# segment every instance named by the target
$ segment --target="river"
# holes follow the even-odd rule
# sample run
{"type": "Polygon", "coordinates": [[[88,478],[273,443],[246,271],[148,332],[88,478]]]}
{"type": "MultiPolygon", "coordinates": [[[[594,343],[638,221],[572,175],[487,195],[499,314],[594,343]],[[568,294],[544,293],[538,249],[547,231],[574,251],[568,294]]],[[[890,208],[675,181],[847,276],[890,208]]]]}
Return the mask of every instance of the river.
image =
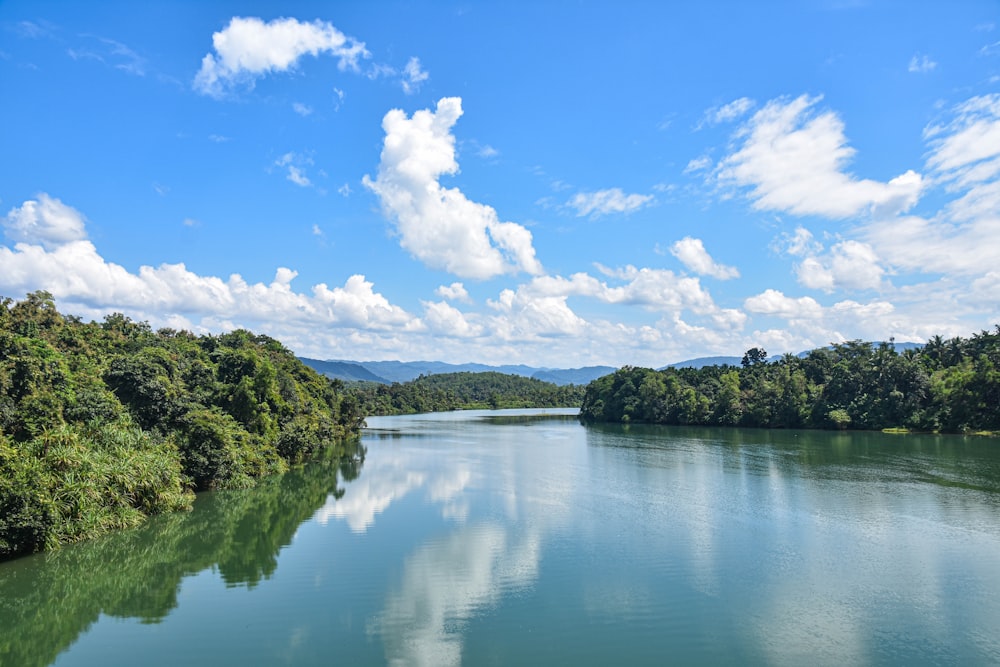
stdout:
{"type": "Polygon", "coordinates": [[[191,513],[158,517],[139,529],[0,564],[0,665],[38,665],[647,665],[680,664],[841,665],[1000,664],[1000,440],[975,437],[660,427],[581,426],[568,410],[517,410],[370,418],[358,452],[344,460],[327,459],[261,483],[255,490],[200,494],[191,513]]]}

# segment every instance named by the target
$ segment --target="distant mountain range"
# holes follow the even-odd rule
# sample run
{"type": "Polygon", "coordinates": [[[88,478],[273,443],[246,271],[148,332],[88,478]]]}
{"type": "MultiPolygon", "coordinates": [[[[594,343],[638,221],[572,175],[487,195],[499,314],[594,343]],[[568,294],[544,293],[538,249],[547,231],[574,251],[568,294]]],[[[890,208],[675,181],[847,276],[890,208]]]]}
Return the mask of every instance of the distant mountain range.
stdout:
{"type": "MultiPolygon", "coordinates": [[[[347,382],[367,381],[387,384],[408,382],[422,375],[463,372],[496,372],[534,378],[558,385],[587,384],[593,380],[618,370],[609,366],[594,366],[572,369],[537,368],[524,365],[512,365],[492,366],[474,363],[462,364],[452,364],[436,361],[417,361],[413,362],[385,361],[318,360],[300,357],[301,361],[325,376],[347,382]]],[[[659,368],[698,368],[714,365],[727,365],[740,366],[743,356],[710,356],[681,361],[659,368]]],[[[920,343],[902,342],[893,344],[896,351],[922,347],[920,343]]],[[[796,356],[806,356],[807,351],[796,356]]]]}
{"type": "Polygon", "coordinates": [[[669,367],[678,368],[701,368],[705,366],[720,365],[732,365],[739,366],[742,360],[742,356],[738,357],[730,356],[714,356],[710,357],[702,357],[674,363],[657,369],[662,370],[669,367]]]}
{"type": "MultiPolygon", "coordinates": [[[[678,362],[662,367],[656,370],[663,370],[669,367],[680,368],[700,368],[705,366],[720,365],[724,365],[741,366],[743,357],[729,356],[712,356],[710,357],[702,357],[684,361],[678,362]]],[[[908,349],[915,349],[923,347],[923,343],[907,342],[893,343],[893,347],[898,354],[908,349]]],[[[795,356],[802,358],[809,354],[813,350],[806,350],[795,356]]],[[[768,361],[776,361],[781,355],[769,358],[768,361]]]]}
{"type": "Polygon", "coordinates": [[[318,360],[300,357],[301,361],[327,377],[347,381],[366,381],[387,384],[408,382],[422,375],[463,372],[497,372],[534,378],[557,385],[584,384],[615,371],[613,366],[596,366],[573,369],[560,369],[540,368],[523,365],[513,365],[491,366],[477,363],[459,364],[431,361],[402,362],[398,361],[374,361],[318,360]]]}

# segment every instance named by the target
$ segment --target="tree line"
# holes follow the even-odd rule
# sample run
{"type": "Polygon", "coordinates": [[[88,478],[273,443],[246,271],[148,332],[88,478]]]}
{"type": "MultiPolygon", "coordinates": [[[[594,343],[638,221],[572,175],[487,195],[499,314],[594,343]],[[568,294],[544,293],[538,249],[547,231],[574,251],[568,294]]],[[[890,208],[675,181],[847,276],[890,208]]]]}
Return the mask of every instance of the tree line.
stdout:
{"type": "Polygon", "coordinates": [[[579,416],[585,422],[638,422],[662,424],[723,425],[778,428],[875,429],[899,429],[946,432],[1000,431],[1000,325],[995,330],[946,340],[937,335],[921,347],[897,352],[893,344],[851,341],[812,351],[801,357],[785,355],[771,362],[760,347],[748,351],[740,367],[730,365],[661,370],[627,367],[588,384],[579,416]]]}
{"type": "Polygon", "coordinates": [[[423,375],[411,381],[387,385],[375,383],[359,383],[348,385],[347,394],[356,398],[360,410],[367,415],[392,415],[470,409],[573,407],[580,405],[584,388],[578,385],[558,385],[533,378],[491,371],[487,372],[463,372],[423,375]]]}
{"type": "Polygon", "coordinates": [[[116,312],[98,323],[60,314],[50,293],[33,291],[22,300],[0,299],[0,558],[27,553],[135,525],[151,514],[189,508],[196,489],[251,487],[259,477],[283,471],[334,442],[357,433],[364,419],[355,398],[344,393],[342,383],[324,378],[306,366],[276,340],[241,330],[217,336],[200,336],[167,328],[156,330],[116,312]]]}

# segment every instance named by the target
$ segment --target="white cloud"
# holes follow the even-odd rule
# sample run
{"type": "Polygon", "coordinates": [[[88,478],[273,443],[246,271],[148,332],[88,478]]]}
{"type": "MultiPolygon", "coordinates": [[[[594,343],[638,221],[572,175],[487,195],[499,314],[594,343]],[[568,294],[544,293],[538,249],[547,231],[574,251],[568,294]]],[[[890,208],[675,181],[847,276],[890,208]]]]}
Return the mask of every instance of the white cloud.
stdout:
{"type": "Polygon", "coordinates": [[[928,167],[938,173],[943,180],[958,187],[973,185],[995,179],[1000,172],[1000,94],[974,97],[954,108],[952,120],[944,124],[930,126],[923,132],[932,149],[927,161],[928,167]]]}
{"type": "Polygon", "coordinates": [[[358,60],[370,56],[363,43],[346,36],[329,23],[318,20],[306,24],[290,17],[266,22],[258,18],[233,17],[226,28],[213,34],[214,55],[210,53],[204,56],[200,70],[194,80],[194,90],[219,99],[234,87],[243,85],[252,87],[256,78],[274,72],[282,72],[294,69],[302,56],[327,53],[337,58],[340,70],[358,70],[358,60]]]}
{"type": "Polygon", "coordinates": [[[941,211],[931,217],[909,216],[892,219],[875,219],[862,230],[865,239],[893,266],[922,273],[935,272],[955,276],[979,276],[1000,266],[1000,165],[1000,94],[972,97],[950,110],[945,121],[926,127],[924,134],[930,148],[926,162],[933,181],[954,197],[941,211]]]}
{"type": "Polygon", "coordinates": [[[908,71],[912,73],[926,73],[932,71],[937,67],[937,63],[931,59],[926,55],[917,54],[912,57],[908,66],[908,71]]]}
{"type": "Polygon", "coordinates": [[[721,280],[726,280],[739,277],[739,272],[736,268],[716,263],[707,252],[701,240],[690,237],[686,237],[673,244],[670,252],[677,258],[690,270],[700,275],[708,275],[721,280]]]}
{"type": "Polygon", "coordinates": [[[1000,244],[996,243],[1000,235],[1000,215],[995,214],[979,217],[961,225],[945,220],[930,220],[913,216],[891,221],[883,221],[867,226],[863,231],[865,239],[893,266],[921,273],[941,273],[957,276],[979,275],[1000,266],[1000,244]]]}
{"type": "Polygon", "coordinates": [[[303,103],[298,102],[294,102],[292,105],[293,110],[298,114],[304,117],[311,115],[314,111],[312,107],[303,103]]]}
{"type": "Polygon", "coordinates": [[[271,320],[305,323],[310,326],[355,327],[417,331],[423,327],[421,322],[373,290],[373,284],[360,275],[351,276],[342,287],[329,288],[323,283],[314,286],[312,296],[294,292],[290,286],[297,272],[279,267],[271,284],[248,283],[237,273],[224,280],[217,277],[196,275],[181,264],[162,264],[157,267],[141,266],[136,274],[101,257],[92,243],[85,239],[82,215],[48,195],[40,195],[37,202],[32,200],[13,210],[6,218],[5,227],[22,240],[12,248],[0,246],[0,293],[20,293],[42,288],[51,292],[57,299],[91,306],[130,311],[144,317],[156,317],[161,313],[261,322],[271,320]]]}
{"type": "Polygon", "coordinates": [[[411,57],[404,68],[402,74],[401,84],[404,92],[408,94],[416,92],[424,81],[429,80],[429,74],[425,71],[421,69],[420,60],[416,57],[411,57]]]}
{"type": "Polygon", "coordinates": [[[7,215],[3,223],[5,235],[16,242],[39,243],[50,249],[67,242],[86,239],[85,219],[78,211],[64,204],[59,200],[41,192],[36,200],[28,200],[19,207],[13,208],[7,215]]]}
{"type": "Polygon", "coordinates": [[[504,341],[529,340],[551,337],[581,336],[587,328],[587,323],[569,308],[565,296],[541,296],[524,289],[513,290],[505,289],[500,294],[497,300],[488,300],[487,304],[501,315],[491,319],[490,328],[494,335],[504,341]]]}
{"type": "Polygon", "coordinates": [[[796,271],[799,282],[807,287],[830,292],[836,289],[850,289],[854,290],[877,289],[882,288],[885,271],[880,264],[880,259],[869,244],[851,240],[847,240],[834,245],[826,256],[811,255],[807,257],[797,266],[796,271]]]}
{"type": "MultiPolygon", "coordinates": [[[[271,282],[249,282],[236,273],[226,278],[194,274],[182,264],[143,265],[135,273],[102,258],[78,228],[66,239],[55,235],[47,248],[36,239],[9,248],[0,245],[0,293],[15,294],[45,288],[53,293],[63,311],[97,318],[116,310],[161,326],[184,325],[202,333],[243,327],[274,336],[300,354],[322,358],[436,358],[456,362],[472,360],[497,364],[516,358],[537,365],[571,367],[599,363],[656,365],[710,353],[734,353],[757,342],[743,331],[748,317],[742,310],[719,307],[696,277],[685,277],[666,270],[631,267],[602,270],[602,279],[581,272],[568,276],[538,276],[514,289],[502,290],[483,312],[462,312],[445,301],[424,301],[420,318],[391,303],[362,275],[351,276],[339,287],[320,283],[303,292],[295,290],[296,271],[278,267],[271,282]],[[615,306],[620,314],[631,308],[660,317],[655,323],[609,321],[594,314],[605,306],[615,306]],[[572,298],[586,302],[586,318],[569,304],[572,298]],[[442,334],[450,343],[442,349],[442,334]]],[[[862,304],[846,301],[826,310],[820,319],[797,320],[788,342],[803,350],[812,339],[823,345],[845,333],[916,330],[907,323],[928,318],[898,315],[885,301],[862,304]]],[[[772,305],[766,309],[761,299],[748,303],[763,317],[791,316],[792,310],[772,305]]],[[[439,296],[459,300],[467,292],[459,282],[437,288],[439,296]]],[[[82,220],[81,214],[64,205],[61,219],[82,220]]],[[[983,279],[979,293],[986,293],[995,282],[983,279]]]]}
{"type": "Polygon", "coordinates": [[[434,111],[420,109],[409,119],[402,110],[395,109],[387,113],[382,124],[386,134],[377,179],[365,176],[363,183],[379,196],[384,211],[396,224],[402,247],[431,268],[446,270],[461,277],[483,279],[523,270],[529,273],[541,273],[541,265],[535,257],[531,232],[517,223],[500,221],[493,207],[471,201],[457,188],[445,188],[437,180],[443,175],[452,175],[458,172],[452,128],[462,113],[461,98],[442,98],[434,111]]]}
{"type": "Polygon", "coordinates": [[[721,123],[733,121],[743,116],[756,105],[755,101],[746,97],[742,97],[720,107],[712,107],[705,112],[695,129],[697,130],[707,126],[716,125],[721,123]]]}
{"type": "Polygon", "coordinates": [[[790,298],[780,291],[773,289],[767,289],[764,293],[745,299],[744,306],[747,310],[753,313],[776,316],[788,319],[819,319],[823,313],[822,305],[810,297],[790,298]]]}
{"type": "Polygon", "coordinates": [[[683,173],[692,173],[705,170],[711,167],[713,163],[712,159],[706,155],[690,160],[683,171],[683,173]]]}
{"type": "Polygon", "coordinates": [[[997,295],[1000,294],[1000,270],[993,270],[973,281],[970,289],[966,296],[972,302],[980,306],[985,306],[992,309],[995,312],[1000,310],[1000,300],[997,299],[997,295]]]}
{"type": "Polygon", "coordinates": [[[592,192],[584,192],[578,193],[566,204],[570,207],[576,209],[578,217],[589,216],[595,218],[604,215],[616,213],[628,214],[644,207],[651,203],[654,199],[652,195],[626,194],[619,188],[613,188],[592,192]]]}
{"type": "Polygon", "coordinates": [[[311,181],[308,179],[300,168],[293,165],[289,165],[287,179],[292,182],[301,187],[307,187],[312,185],[311,181]]]}
{"type": "Polygon", "coordinates": [[[844,171],[855,150],[847,145],[842,120],[832,111],[816,112],[815,107],[820,99],[804,95],[792,100],[772,100],[746,123],[736,135],[741,142],[737,150],[720,161],[715,172],[722,186],[748,188],[755,209],[785,211],[798,215],[820,215],[832,218],[844,218],[868,212],[885,215],[907,210],[917,202],[925,186],[923,178],[911,170],[884,183],[866,179],[858,179],[844,171]]]}
{"type": "Polygon", "coordinates": [[[823,306],[811,297],[790,298],[779,290],[769,289],[745,300],[744,307],[756,315],[784,320],[780,328],[754,332],[748,339],[756,344],[764,344],[768,349],[797,352],[851,339],[882,340],[895,336],[900,340],[917,341],[924,339],[919,327],[913,327],[913,322],[927,322],[923,313],[916,313],[906,316],[900,314],[892,303],[882,300],[861,303],[853,300],[839,301],[830,306],[823,306]]]}
{"type": "Polygon", "coordinates": [[[816,241],[811,232],[803,227],[799,226],[792,235],[784,234],[774,245],[775,249],[780,252],[786,252],[793,256],[799,256],[814,255],[820,252],[823,248],[822,244],[816,241]]]}
{"type": "Polygon", "coordinates": [[[475,154],[480,157],[486,159],[491,159],[496,157],[499,155],[499,151],[490,145],[486,144],[479,147],[475,154]]]}
{"type": "Polygon", "coordinates": [[[366,280],[363,275],[352,275],[346,282],[343,288],[337,286],[331,290],[323,283],[316,285],[313,289],[314,296],[313,302],[323,318],[335,323],[368,328],[385,328],[401,326],[410,330],[420,330],[424,326],[401,308],[392,304],[382,295],[373,291],[373,283],[366,280]]]}
{"type": "Polygon", "coordinates": [[[426,302],[422,302],[425,309],[424,321],[431,331],[451,337],[472,337],[480,335],[483,330],[482,326],[472,323],[457,309],[445,302],[426,302]]]}
{"type": "Polygon", "coordinates": [[[435,291],[435,293],[445,299],[464,302],[470,302],[471,300],[465,286],[460,282],[454,282],[450,285],[446,286],[439,286],[435,291]]]}
{"type": "Polygon", "coordinates": [[[305,169],[305,165],[312,165],[312,159],[308,157],[297,154],[293,152],[289,152],[282,155],[274,162],[274,166],[285,168],[286,172],[286,179],[295,184],[301,187],[311,187],[313,184],[307,175],[305,169]]]}
{"type": "Polygon", "coordinates": [[[741,328],[746,316],[738,310],[719,308],[697,278],[678,276],[671,271],[627,266],[618,270],[599,267],[605,275],[624,284],[612,286],[585,273],[577,273],[567,278],[560,276],[541,276],[518,288],[517,293],[507,290],[501,297],[501,301],[515,305],[528,303],[537,309],[544,309],[568,324],[563,331],[583,331],[583,324],[566,304],[566,298],[573,296],[590,298],[606,304],[639,306],[646,310],[665,313],[676,319],[686,310],[725,330],[741,328]]]}

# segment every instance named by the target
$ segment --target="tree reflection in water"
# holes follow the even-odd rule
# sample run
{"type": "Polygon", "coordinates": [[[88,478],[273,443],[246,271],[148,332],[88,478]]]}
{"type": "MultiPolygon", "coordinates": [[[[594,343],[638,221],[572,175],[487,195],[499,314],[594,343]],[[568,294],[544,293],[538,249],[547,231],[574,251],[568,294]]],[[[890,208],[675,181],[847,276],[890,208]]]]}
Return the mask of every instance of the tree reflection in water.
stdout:
{"type": "Polygon", "coordinates": [[[159,516],[139,528],[0,565],[0,664],[27,667],[49,665],[103,614],[121,618],[137,618],[146,623],[159,623],[176,607],[182,579],[215,566],[228,587],[244,585],[251,588],[274,573],[279,552],[289,544],[297,529],[331,498],[338,499],[345,493],[340,485],[357,479],[364,461],[365,449],[357,439],[331,445],[318,459],[282,475],[263,479],[252,489],[200,494],[192,512],[159,516]]]}

